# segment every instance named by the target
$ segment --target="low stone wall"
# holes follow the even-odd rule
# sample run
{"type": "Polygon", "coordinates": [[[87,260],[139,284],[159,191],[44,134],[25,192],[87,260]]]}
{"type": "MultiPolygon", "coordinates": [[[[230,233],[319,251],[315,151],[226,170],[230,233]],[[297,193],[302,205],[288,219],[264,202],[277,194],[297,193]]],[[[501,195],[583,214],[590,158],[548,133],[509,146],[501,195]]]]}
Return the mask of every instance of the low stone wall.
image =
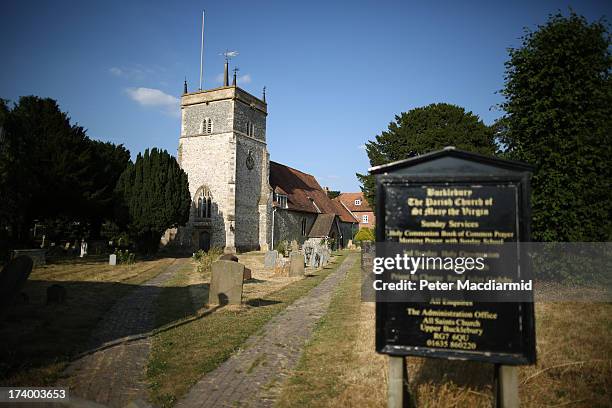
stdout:
{"type": "Polygon", "coordinates": [[[13,250],[12,255],[12,259],[18,256],[25,255],[31,258],[33,262],[34,267],[40,266],[46,264],[46,249],[22,249],[18,250],[13,250]]]}

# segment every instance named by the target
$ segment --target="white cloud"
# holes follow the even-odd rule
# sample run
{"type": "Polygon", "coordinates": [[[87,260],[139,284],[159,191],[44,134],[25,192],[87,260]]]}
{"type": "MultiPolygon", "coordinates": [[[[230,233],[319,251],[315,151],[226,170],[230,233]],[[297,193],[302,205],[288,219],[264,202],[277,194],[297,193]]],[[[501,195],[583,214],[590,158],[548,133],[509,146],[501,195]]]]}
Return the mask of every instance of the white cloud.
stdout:
{"type": "Polygon", "coordinates": [[[131,99],[143,106],[160,108],[163,112],[177,117],[180,115],[179,104],[179,100],[177,97],[167,94],[159,89],[140,87],[138,88],[130,88],[126,89],[126,92],[131,99]]]}
{"type": "Polygon", "coordinates": [[[117,67],[111,67],[109,70],[110,73],[116,76],[121,76],[124,74],[123,70],[117,67]]]}

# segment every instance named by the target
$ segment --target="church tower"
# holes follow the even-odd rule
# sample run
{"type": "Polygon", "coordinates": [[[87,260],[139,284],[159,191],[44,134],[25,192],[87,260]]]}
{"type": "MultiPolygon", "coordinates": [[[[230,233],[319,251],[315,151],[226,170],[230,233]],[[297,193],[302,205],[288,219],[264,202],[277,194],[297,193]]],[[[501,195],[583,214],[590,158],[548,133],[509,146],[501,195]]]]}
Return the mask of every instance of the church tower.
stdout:
{"type": "Polygon", "coordinates": [[[223,87],[189,93],[185,92],[181,99],[181,131],[178,150],[178,161],[182,169],[187,173],[192,201],[190,217],[187,227],[180,227],[174,243],[191,250],[221,247],[228,253],[243,250],[266,249],[269,238],[269,223],[271,207],[271,196],[269,182],[269,156],[266,143],[266,129],[267,103],[236,86],[235,78],[232,85],[228,84],[228,67],[226,61],[223,87]]]}

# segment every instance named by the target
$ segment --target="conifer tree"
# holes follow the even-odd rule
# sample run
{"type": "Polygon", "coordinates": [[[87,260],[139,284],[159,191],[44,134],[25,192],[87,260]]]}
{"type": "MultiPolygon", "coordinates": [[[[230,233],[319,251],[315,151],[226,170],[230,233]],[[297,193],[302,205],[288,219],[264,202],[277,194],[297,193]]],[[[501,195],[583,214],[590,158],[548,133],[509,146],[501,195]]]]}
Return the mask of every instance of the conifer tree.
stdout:
{"type": "Polygon", "coordinates": [[[115,192],[118,196],[119,208],[118,218],[128,229],[133,238],[137,243],[139,251],[146,253],[153,253],[157,251],[161,236],[166,229],[183,225],[188,221],[191,202],[187,175],[179,166],[175,159],[167,151],[155,148],[145,150],[144,154],[138,154],[135,164],[130,163],[119,179],[115,192]]]}

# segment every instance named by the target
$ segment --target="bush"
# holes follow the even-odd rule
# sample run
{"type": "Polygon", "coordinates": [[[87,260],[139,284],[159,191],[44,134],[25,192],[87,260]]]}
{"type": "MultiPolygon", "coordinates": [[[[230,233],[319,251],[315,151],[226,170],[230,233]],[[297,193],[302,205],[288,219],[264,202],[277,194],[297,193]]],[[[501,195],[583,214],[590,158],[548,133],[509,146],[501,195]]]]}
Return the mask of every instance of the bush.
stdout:
{"type": "Polygon", "coordinates": [[[361,228],[357,233],[354,238],[354,241],[358,243],[358,242],[367,241],[375,241],[375,237],[373,232],[371,229],[367,228],[361,228]]]}
{"type": "Polygon", "coordinates": [[[135,263],[135,253],[131,252],[127,250],[116,249],[114,253],[116,255],[117,259],[117,263],[120,264],[130,265],[135,263]]]}
{"type": "Polygon", "coordinates": [[[285,257],[289,255],[290,247],[290,245],[288,241],[284,240],[277,244],[276,250],[285,257]]]}
{"type": "Polygon", "coordinates": [[[214,262],[223,254],[223,250],[218,247],[212,247],[209,251],[199,250],[193,254],[193,259],[196,264],[196,271],[199,273],[206,274],[210,272],[213,261],[214,262]]]}

